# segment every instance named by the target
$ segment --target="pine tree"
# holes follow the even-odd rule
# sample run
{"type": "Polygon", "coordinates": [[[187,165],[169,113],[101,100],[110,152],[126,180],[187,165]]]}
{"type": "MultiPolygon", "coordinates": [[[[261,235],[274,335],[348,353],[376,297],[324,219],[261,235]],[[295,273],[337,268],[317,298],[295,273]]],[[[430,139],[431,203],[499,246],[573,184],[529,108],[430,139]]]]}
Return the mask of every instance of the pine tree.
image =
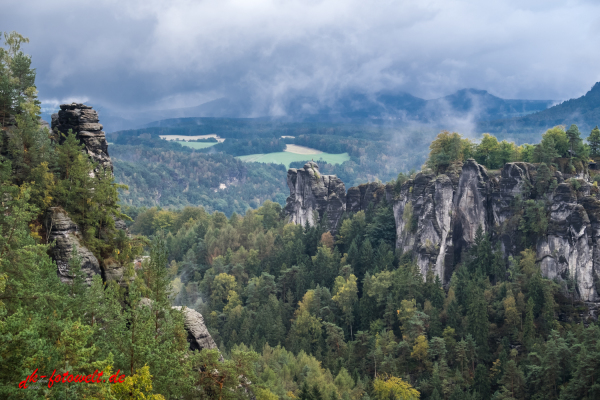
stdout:
{"type": "Polygon", "coordinates": [[[536,146],[533,153],[533,161],[536,162],[548,164],[553,163],[554,159],[562,155],[557,151],[554,139],[549,136],[544,138],[541,143],[536,146]]]}
{"type": "Polygon", "coordinates": [[[502,387],[501,399],[522,399],[525,387],[525,378],[524,374],[515,361],[511,359],[506,365],[503,377],[500,382],[502,387]]]}
{"type": "Polygon", "coordinates": [[[481,363],[477,365],[475,372],[474,384],[473,385],[474,390],[478,392],[482,399],[489,399],[491,392],[490,383],[487,369],[486,369],[485,365],[481,363]]]}
{"type": "Polygon", "coordinates": [[[526,310],[526,314],[524,323],[523,328],[523,340],[525,345],[529,348],[531,347],[535,338],[534,313],[534,306],[535,306],[533,298],[530,297],[527,303],[526,310]]]}
{"type": "Polygon", "coordinates": [[[590,149],[590,154],[592,157],[596,157],[600,156],[600,130],[597,125],[591,132],[587,139],[590,149]]]}
{"type": "Polygon", "coordinates": [[[573,124],[572,124],[568,130],[567,129],[566,133],[570,147],[570,157],[573,157],[574,153],[574,150],[577,149],[578,144],[581,142],[581,135],[577,125],[573,124]]]}
{"type": "Polygon", "coordinates": [[[355,273],[358,279],[361,280],[366,272],[370,271],[373,265],[373,250],[372,245],[369,239],[365,238],[360,248],[359,257],[359,261],[355,269],[355,273]]]}
{"type": "Polygon", "coordinates": [[[470,301],[468,305],[467,317],[469,325],[469,331],[473,336],[478,346],[482,348],[487,353],[487,348],[489,324],[487,310],[487,303],[484,296],[483,290],[479,288],[473,288],[471,292],[470,301]]]}

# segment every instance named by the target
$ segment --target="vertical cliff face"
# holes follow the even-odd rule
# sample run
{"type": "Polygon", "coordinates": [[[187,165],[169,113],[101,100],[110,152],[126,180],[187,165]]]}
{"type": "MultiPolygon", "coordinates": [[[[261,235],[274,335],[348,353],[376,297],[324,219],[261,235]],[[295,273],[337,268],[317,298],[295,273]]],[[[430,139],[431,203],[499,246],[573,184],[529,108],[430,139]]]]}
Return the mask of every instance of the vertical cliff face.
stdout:
{"type": "MultiPolygon", "coordinates": [[[[52,115],[52,130],[56,129],[60,132],[67,135],[70,129],[85,147],[85,150],[92,160],[97,163],[105,169],[112,171],[113,167],[112,162],[108,154],[108,144],[106,140],[105,133],[102,131],[103,127],[99,122],[98,114],[92,107],[78,103],[64,104],[60,106],[60,111],[56,114],[52,115]]],[[[58,142],[62,143],[65,139],[61,137],[58,142]]]]}
{"type": "Polygon", "coordinates": [[[479,227],[485,233],[489,231],[488,213],[490,202],[490,197],[492,186],[490,179],[485,168],[477,163],[473,159],[469,159],[463,166],[459,181],[454,198],[453,211],[453,226],[454,250],[455,260],[458,260],[462,251],[470,246],[474,242],[476,233],[479,227]]]}
{"type": "Polygon", "coordinates": [[[431,173],[420,173],[403,185],[401,192],[394,200],[394,211],[397,233],[397,247],[405,252],[412,251],[423,275],[432,270],[447,284],[463,252],[472,245],[478,228],[490,234],[493,242],[499,243],[506,257],[516,256],[524,249],[519,227],[523,212],[522,205],[525,200],[532,199],[542,202],[546,208],[549,228],[538,240],[536,246],[537,259],[545,278],[562,280],[570,278],[576,281],[578,297],[585,301],[595,301],[599,298],[595,288],[597,272],[600,268],[600,202],[593,188],[585,180],[578,180],[579,189],[575,191],[570,183],[565,183],[561,173],[554,174],[558,186],[549,194],[536,197],[537,166],[526,163],[506,163],[499,175],[491,174],[473,160],[467,160],[456,175],[456,171],[436,176],[431,173]]]}
{"type": "MultiPolygon", "coordinates": [[[[595,271],[600,265],[594,262],[593,254],[598,252],[598,242],[599,238],[592,228],[589,216],[584,206],[578,203],[577,195],[568,183],[561,183],[555,190],[550,210],[550,215],[547,236],[538,242],[537,253],[543,274],[550,279],[557,278],[565,279],[569,277],[575,280],[580,298],[590,301],[595,301],[597,296],[594,286],[594,279],[595,271]]],[[[586,205],[596,208],[598,201],[586,196],[584,201],[586,205]]]]}
{"type": "Polygon", "coordinates": [[[303,225],[307,223],[311,226],[322,219],[326,212],[328,226],[333,233],[337,231],[339,221],[346,208],[346,196],[344,183],[334,175],[320,175],[317,163],[309,162],[301,169],[288,169],[287,179],[290,195],[286,201],[285,212],[290,222],[303,225]]]}
{"type": "Polygon", "coordinates": [[[413,252],[421,272],[425,276],[429,270],[433,269],[438,276],[445,277],[445,265],[449,263],[446,259],[452,259],[452,226],[453,194],[455,186],[450,178],[444,174],[436,176],[431,173],[418,173],[413,180],[410,180],[403,185],[401,192],[394,201],[393,209],[396,223],[397,247],[404,252],[413,252]]]}
{"type": "Polygon", "coordinates": [[[543,195],[537,195],[538,169],[536,165],[522,162],[506,163],[501,171],[489,171],[470,158],[466,162],[453,165],[443,174],[436,175],[430,171],[421,172],[403,184],[398,194],[379,183],[372,183],[350,188],[345,195],[343,183],[334,176],[319,176],[316,163],[307,163],[303,169],[288,171],[288,183],[291,193],[285,210],[291,222],[315,224],[313,213],[320,219],[327,212],[329,225],[335,233],[343,211],[354,212],[365,210],[371,202],[376,204],[385,198],[393,204],[397,238],[396,247],[405,253],[411,251],[423,275],[430,271],[439,276],[444,283],[448,283],[464,252],[474,243],[477,230],[490,234],[492,242],[499,244],[505,256],[518,256],[525,247],[525,240],[519,227],[527,200],[534,200],[546,210],[547,230],[539,236],[534,244],[542,274],[547,278],[561,280],[571,279],[576,282],[578,298],[585,301],[596,301],[600,299],[596,289],[600,267],[600,204],[597,187],[593,187],[584,179],[577,179],[575,184],[566,183],[560,172],[554,172],[555,188],[543,195]]]}
{"type": "Polygon", "coordinates": [[[346,197],[346,211],[351,212],[366,211],[371,203],[375,206],[379,204],[386,196],[386,186],[378,182],[369,182],[371,183],[364,184],[354,187],[349,188],[346,197]]]}
{"type": "Polygon", "coordinates": [[[97,259],[86,247],[82,245],[80,233],[76,224],[70,219],[65,211],[59,207],[52,207],[47,210],[45,218],[45,227],[48,237],[48,243],[55,243],[50,249],[50,254],[57,264],[58,269],[57,273],[61,281],[65,283],[72,283],[74,277],[71,272],[69,267],[69,263],[73,256],[73,250],[75,250],[81,262],[81,270],[84,275],[86,284],[91,285],[93,276],[101,273],[100,266],[97,259]]]}
{"type": "MultiPolygon", "coordinates": [[[[85,275],[85,281],[89,286],[94,275],[102,273],[105,280],[121,280],[123,273],[123,267],[115,262],[108,260],[101,263],[82,243],[79,229],[63,209],[58,206],[47,210],[45,218],[45,225],[49,243],[54,243],[50,250],[50,254],[57,264],[59,278],[64,282],[72,282],[73,277],[69,270],[69,262],[72,257],[72,252],[75,248],[81,261],[81,268],[85,275]]],[[[112,172],[113,168],[112,162],[108,154],[108,145],[96,112],[89,106],[77,103],[60,105],[61,110],[52,116],[52,129],[67,135],[70,129],[84,146],[84,150],[95,163],[112,172]]],[[[124,230],[126,229],[122,220],[116,220],[116,226],[124,230]]],[[[63,143],[65,138],[61,137],[58,143],[63,143]]]]}
{"type": "Polygon", "coordinates": [[[310,226],[321,220],[326,212],[330,231],[337,232],[340,220],[344,212],[351,212],[366,211],[371,203],[376,206],[385,199],[391,199],[390,195],[383,184],[378,182],[373,182],[349,188],[346,194],[344,183],[334,175],[320,175],[318,165],[313,162],[309,162],[301,169],[289,169],[287,179],[290,195],[287,199],[285,210],[289,222],[304,225],[308,222],[310,226]]]}

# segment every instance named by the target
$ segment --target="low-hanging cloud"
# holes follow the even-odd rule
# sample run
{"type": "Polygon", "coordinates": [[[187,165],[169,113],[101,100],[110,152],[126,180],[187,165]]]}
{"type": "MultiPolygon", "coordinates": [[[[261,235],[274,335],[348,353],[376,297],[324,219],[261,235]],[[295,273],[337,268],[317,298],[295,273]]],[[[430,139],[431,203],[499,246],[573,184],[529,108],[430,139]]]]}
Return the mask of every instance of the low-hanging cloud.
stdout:
{"type": "Polygon", "coordinates": [[[249,105],[248,116],[285,115],[289,97],[317,98],[321,105],[333,104],[341,93],[354,89],[367,94],[385,90],[404,91],[425,98],[436,98],[466,87],[485,89],[500,97],[561,100],[582,95],[600,78],[600,54],[597,50],[600,34],[600,5],[597,1],[515,0],[468,1],[464,0],[375,0],[367,2],[356,0],[176,0],[82,1],[64,0],[5,0],[0,15],[0,30],[16,30],[32,40],[23,50],[32,55],[41,99],[57,101],[83,97],[106,108],[126,111],[190,107],[219,98],[244,99],[249,105]]]}

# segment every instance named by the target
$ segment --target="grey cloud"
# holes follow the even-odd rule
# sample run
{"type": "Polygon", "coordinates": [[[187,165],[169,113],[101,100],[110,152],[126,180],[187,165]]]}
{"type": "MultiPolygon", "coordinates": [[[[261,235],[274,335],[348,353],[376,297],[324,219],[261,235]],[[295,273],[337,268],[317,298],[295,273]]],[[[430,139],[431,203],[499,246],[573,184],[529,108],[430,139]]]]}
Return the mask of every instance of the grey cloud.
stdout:
{"type": "Polygon", "coordinates": [[[223,97],[238,99],[250,104],[248,115],[284,115],[289,98],[305,96],[318,99],[322,105],[332,104],[345,90],[358,90],[367,94],[390,89],[407,92],[425,98],[436,98],[466,87],[485,89],[503,98],[565,99],[583,95],[600,77],[598,52],[600,3],[592,1],[465,1],[455,0],[387,1],[330,0],[326,1],[272,0],[132,1],[101,0],[92,2],[35,0],[25,1],[4,0],[0,17],[0,29],[18,31],[32,40],[24,49],[33,56],[41,99],[61,101],[72,98],[85,99],[108,109],[143,110],[189,107],[223,97]]]}

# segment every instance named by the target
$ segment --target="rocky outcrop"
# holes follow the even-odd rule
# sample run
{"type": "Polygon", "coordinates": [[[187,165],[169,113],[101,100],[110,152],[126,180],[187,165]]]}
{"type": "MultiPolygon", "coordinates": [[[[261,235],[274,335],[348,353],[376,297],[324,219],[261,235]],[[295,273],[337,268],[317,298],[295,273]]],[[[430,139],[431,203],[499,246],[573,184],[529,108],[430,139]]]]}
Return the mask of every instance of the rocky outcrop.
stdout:
{"type": "MultiPolygon", "coordinates": [[[[105,133],[102,131],[103,127],[99,122],[98,114],[89,106],[78,103],[64,104],[60,106],[60,111],[56,114],[52,114],[52,129],[67,135],[70,129],[74,133],[81,143],[85,145],[85,150],[92,160],[97,163],[106,170],[113,171],[113,167],[112,162],[108,154],[108,144],[106,140],[105,133]]],[[[65,141],[61,134],[59,139],[59,143],[65,141]]]]}
{"type": "Polygon", "coordinates": [[[451,264],[453,244],[451,235],[452,229],[453,193],[455,188],[450,178],[446,175],[435,176],[433,173],[417,173],[414,179],[404,184],[400,194],[393,203],[393,207],[396,224],[397,247],[404,252],[413,251],[421,271],[424,277],[431,267],[437,275],[443,278],[446,274],[445,265],[451,264]]]}
{"type": "Polygon", "coordinates": [[[366,211],[371,203],[376,207],[386,196],[386,188],[382,183],[376,182],[370,182],[372,183],[362,184],[356,187],[349,188],[346,197],[346,212],[366,211]]]}
{"type": "Polygon", "coordinates": [[[67,283],[71,283],[74,277],[71,273],[69,263],[74,255],[73,250],[75,249],[77,256],[80,260],[81,270],[84,276],[85,284],[90,285],[94,275],[101,273],[99,262],[95,256],[82,244],[80,232],[76,224],[72,221],[64,210],[59,207],[52,207],[47,210],[44,221],[48,242],[52,244],[50,250],[51,257],[55,260],[58,268],[57,272],[61,281],[67,283]]]}
{"type": "MultiPolygon", "coordinates": [[[[51,251],[51,255],[57,264],[59,275],[63,281],[71,281],[72,277],[67,269],[73,247],[77,248],[78,254],[82,261],[82,269],[86,274],[86,282],[90,284],[92,276],[101,272],[104,280],[114,280],[122,284],[123,268],[115,259],[106,259],[100,264],[90,251],[82,245],[78,227],[68,216],[65,211],[59,208],[52,208],[47,211],[46,221],[48,238],[49,242],[56,241],[51,251]]],[[[66,135],[71,131],[84,146],[84,150],[93,161],[106,170],[113,172],[113,165],[108,153],[108,144],[97,114],[90,106],[78,103],[62,104],[58,113],[52,115],[52,122],[51,126],[53,131],[66,135]]],[[[126,223],[120,219],[115,219],[115,228],[127,231],[126,223]]],[[[64,142],[65,137],[60,135],[58,140],[60,145],[64,142]]]]}
{"type": "Polygon", "coordinates": [[[289,222],[304,225],[308,222],[311,227],[317,221],[321,221],[324,215],[327,215],[329,231],[336,233],[342,216],[346,212],[353,213],[367,210],[370,204],[376,206],[385,199],[391,199],[390,193],[381,182],[373,182],[349,188],[347,194],[343,182],[334,175],[320,175],[318,165],[314,162],[309,162],[301,169],[289,169],[287,179],[290,195],[287,199],[285,210],[289,222]]]}
{"type": "MultiPolygon", "coordinates": [[[[539,241],[537,247],[537,255],[543,275],[551,279],[558,278],[565,279],[570,278],[575,280],[579,297],[587,301],[595,301],[597,296],[594,284],[595,269],[599,268],[600,264],[594,262],[594,253],[598,253],[598,241],[600,237],[593,229],[587,212],[584,206],[578,203],[576,194],[568,183],[561,183],[555,190],[551,207],[547,236],[539,241]]],[[[590,210],[599,208],[597,200],[587,197],[583,201],[590,210]]]]}
{"type": "MultiPolygon", "coordinates": [[[[198,312],[192,309],[186,307],[174,306],[173,309],[182,310],[184,317],[184,326],[188,334],[188,341],[190,344],[190,350],[214,349],[218,349],[216,344],[210,334],[204,322],[203,316],[198,312]]],[[[223,359],[221,355],[221,360],[223,359]]]]}
{"type": "Polygon", "coordinates": [[[576,280],[578,297],[585,301],[595,301],[599,298],[595,286],[600,265],[600,202],[592,192],[596,190],[583,180],[577,180],[579,188],[576,192],[570,183],[565,183],[560,172],[554,174],[556,188],[548,194],[540,195],[536,194],[537,165],[525,163],[507,163],[499,173],[492,174],[473,160],[467,160],[464,164],[454,167],[454,172],[438,175],[422,171],[403,185],[400,193],[393,201],[397,235],[397,247],[404,252],[412,251],[423,275],[432,270],[447,284],[455,267],[460,262],[461,256],[474,242],[477,229],[490,234],[493,242],[499,243],[506,257],[518,255],[524,248],[524,242],[518,226],[522,218],[524,201],[531,199],[539,201],[546,206],[548,216],[548,230],[538,238],[536,246],[537,258],[543,275],[550,279],[564,280],[568,278],[576,280]]]}
{"type": "Polygon", "coordinates": [[[308,223],[311,227],[326,214],[329,230],[336,233],[341,215],[346,211],[346,196],[344,183],[334,175],[321,175],[316,162],[309,162],[301,169],[289,168],[287,175],[287,182],[291,192],[286,202],[285,211],[289,222],[304,225],[308,223]]]}
{"type": "Polygon", "coordinates": [[[417,174],[401,186],[399,194],[379,183],[371,183],[351,188],[344,195],[342,182],[334,176],[319,176],[317,164],[308,162],[302,170],[288,170],[288,183],[291,194],[285,209],[291,222],[314,225],[313,211],[321,218],[327,212],[329,226],[336,228],[343,211],[354,212],[365,210],[372,201],[375,205],[384,199],[392,203],[396,228],[396,247],[404,253],[411,252],[424,276],[430,271],[439,276],[444,283],[448,283],[456,266],[460,263],[463,253],[474,243],[478,229],[490,235],[493,243],[498,243],[506,258],[519,255],[525,248],[525,243],[534,244],[542,274],[547,278],[562,281],[569,279],[576,283],[577,297],[587,303],[600,300],[597,290],[600,267],[600,202],[597,188],[584,179],[577,179],[575,175],[567,184],[560,172],[554,172],[552,186],[544,194],[538,194],[538,165],[521,162],[506,163],[501,171],[488,171],[474,160],[470,160],[450,166],[442,175],[427,170],[417,174]],[[548,229],[534,238],[524,238],[520,226],[527,200],[534,200],[547,211],[548,229]]]}

